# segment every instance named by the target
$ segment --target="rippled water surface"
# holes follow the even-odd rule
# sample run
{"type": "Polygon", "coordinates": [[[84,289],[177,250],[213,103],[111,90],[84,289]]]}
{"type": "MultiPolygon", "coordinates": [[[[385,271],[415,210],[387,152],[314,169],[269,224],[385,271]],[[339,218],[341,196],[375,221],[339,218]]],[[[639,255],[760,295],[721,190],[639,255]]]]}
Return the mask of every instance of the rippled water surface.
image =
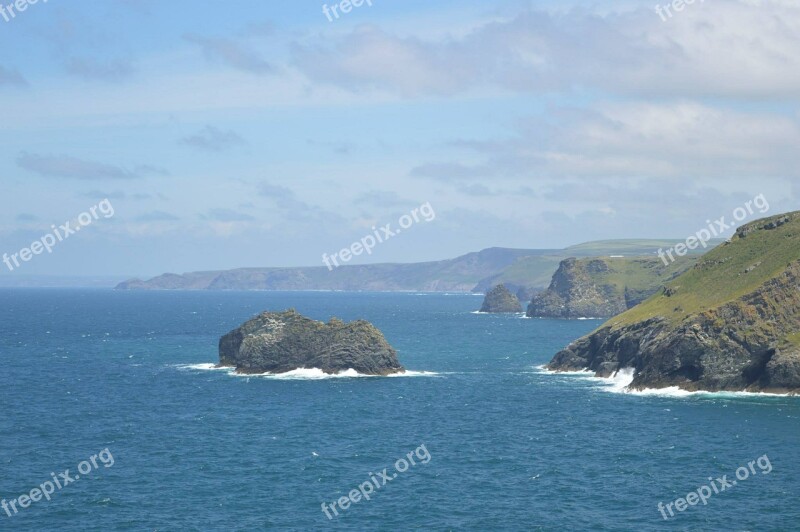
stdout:
{"type": "Polygon", "coordinates": [[[94,290],[1,290],[0,295],[0,495],[8,502],[69,469],[74,476],[79,463],[107,448],[114,461],[109,468],[101,462],[79,480],[9,517],[0,509],[0,530],[313,530],[317,529],[626,530],[797,530],[800,526],[800,398],[725,394],[625,394],[619,385],[582,375],[554,375],[538,370],[558,349],[601,324],[597,321],[552,321],[473,313],[482,300],[467,295],[228,292],[121,292],[94,290]],[[217,338],[260,311],[293,308],[318,320],[367,318],[383,331],[411,375],[391,378],[324,377],[312,371],[274,377],[242,377],[210,368],[217,358],[217,338]],[[430,461],[412,466],[330,521],[321,509],[395,464],[424,443],[430,461]],[[737,468],[766,455],[772,471],[754,467],[748,478],[665,521],[656,505],[669,503],[724,475],[734,480],[737,468]]]}

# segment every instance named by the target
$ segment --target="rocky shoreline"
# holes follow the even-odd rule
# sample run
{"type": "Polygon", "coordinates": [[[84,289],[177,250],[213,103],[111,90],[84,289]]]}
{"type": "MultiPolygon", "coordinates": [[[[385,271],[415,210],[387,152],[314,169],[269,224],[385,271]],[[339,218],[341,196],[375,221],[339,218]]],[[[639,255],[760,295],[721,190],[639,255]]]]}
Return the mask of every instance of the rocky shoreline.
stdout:
{"type": "Polygon", "coordinates": [[[634,309],[610,321],[594,332],[574,342],[555,355],[546,368],[555,371],[591,370],[599,377],[609,377],[625,367],[636,370],[629,388],[638,390],[675,386],[688,391],[740,391],[791,394],[800,394],[800,272],[800,249],[797,245],[800,215],[793,213],[787,217],[763,220],[740,228],[730,245],[724,245],[714,250],[689,272],[681,276],[638,309],[634,309]],[[699,304],[688,313],[684,307],[707,294],[715,294],[714,283],[726,284],[747,287],[742,294],[717,304],[699,304]],[[686,289],[680,285],[698,286],[697,290],[686,289]],[[795,257],[787,265],[784,257],[795,257]],[[780,268],[776,275],[770,270],[780,268]]]}

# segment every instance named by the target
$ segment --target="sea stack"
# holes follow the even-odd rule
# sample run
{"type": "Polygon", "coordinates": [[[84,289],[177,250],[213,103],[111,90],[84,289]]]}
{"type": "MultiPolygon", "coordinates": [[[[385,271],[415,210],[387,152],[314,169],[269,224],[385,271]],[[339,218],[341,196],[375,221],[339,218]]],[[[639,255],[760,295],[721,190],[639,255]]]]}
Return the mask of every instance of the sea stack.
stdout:
{"type": "Polygon", "coordinates": [[[518,297],[509,291],[503,283],[496,286],[486,294],[480,311],[488,313],[515,313],[522,312],[522,307],[518,297]]]}
{"type": "Polygon", "coordinates": [[[326,324],[303,316],[292,309],[283,312],[265,312],[253,318],[221,338],[219,344],[220,366],[236,368],[237,373],[249,374],[268,373],[283,373],[298,369],[319,369],[328,374],[335,374],[350,370],[366,375],[387,375],[406,371],[398,361],[396,352],[386,340],[381,332],[369,322],[362,320],[346,323],[334,317],[326,324]]]}

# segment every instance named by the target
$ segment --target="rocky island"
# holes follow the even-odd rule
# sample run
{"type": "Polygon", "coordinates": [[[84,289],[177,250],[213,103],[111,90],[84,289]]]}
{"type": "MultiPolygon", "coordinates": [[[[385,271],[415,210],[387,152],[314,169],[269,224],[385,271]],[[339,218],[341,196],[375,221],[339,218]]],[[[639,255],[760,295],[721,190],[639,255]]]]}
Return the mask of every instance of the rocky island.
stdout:
{"type": "Polygon", "coordinates": [[[800,211],[756,221],[740,227],[730,241],[717,247],[704,256],[688,271],[667,284],[655,295],[643,303],[610,320],[594,332],[574,342],[555,356],[547,368],[558,371],[589,369],[601,377],[611,376],[621,369],[632,368],[634,377],[630,387],[634,389],[676,387],[691,391],[744,391],[800,394],[800,211]]]}
{"type": "Polygon", "coordinates": [[[479,312],[494,313],[517,313],[522,312],[522,307],[518,297],[509,291],[505,285],[501,284],[496,286],[486,294],[483,303],[479,312]]]}
{"type": "Polygon", "coordinates": [[[335,374],[352,369],[361,374],[370,375],[387,375],[406,371],[398,361],[396,352],[389,344],[379,330],[367,321],[359,320],[347,323],[333,317],[327,324],[305,317],[291,309],[284,312],[265,312],[253,318],[221,338],[219,344],[220,367],[235,367],[238,373],[248,374],[269,373],[283,373],[303,368],[310,369],[315,368],[329,374],[335,374]]]}

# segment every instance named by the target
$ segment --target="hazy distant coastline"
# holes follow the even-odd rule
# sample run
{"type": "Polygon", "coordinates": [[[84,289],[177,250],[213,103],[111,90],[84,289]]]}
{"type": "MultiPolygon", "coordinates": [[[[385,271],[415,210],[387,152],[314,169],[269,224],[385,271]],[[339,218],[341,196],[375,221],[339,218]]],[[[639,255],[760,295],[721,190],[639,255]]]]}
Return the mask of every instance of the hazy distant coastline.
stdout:
{"type": "Polygon", "coordinates": [[[122,290],[257,290],[296,291],[317,290],[407,292],[445,292],[484,293],[501,282],[512,290],[539,290],[547,287],[560,262],[568,257],[620,256],[654,256],[657,249],[678,244],[680,240],[612,240],[589,242],[559,250],[549,249],[525,249],[491,248],[447,260],[418,263],[394,264],[346,265],[331,271],[324,267],[244,268],[231,270],[195,272],[180,274],[167,273],[148,280],[132,279],[119,283],[116,288],[122,290]]]}

